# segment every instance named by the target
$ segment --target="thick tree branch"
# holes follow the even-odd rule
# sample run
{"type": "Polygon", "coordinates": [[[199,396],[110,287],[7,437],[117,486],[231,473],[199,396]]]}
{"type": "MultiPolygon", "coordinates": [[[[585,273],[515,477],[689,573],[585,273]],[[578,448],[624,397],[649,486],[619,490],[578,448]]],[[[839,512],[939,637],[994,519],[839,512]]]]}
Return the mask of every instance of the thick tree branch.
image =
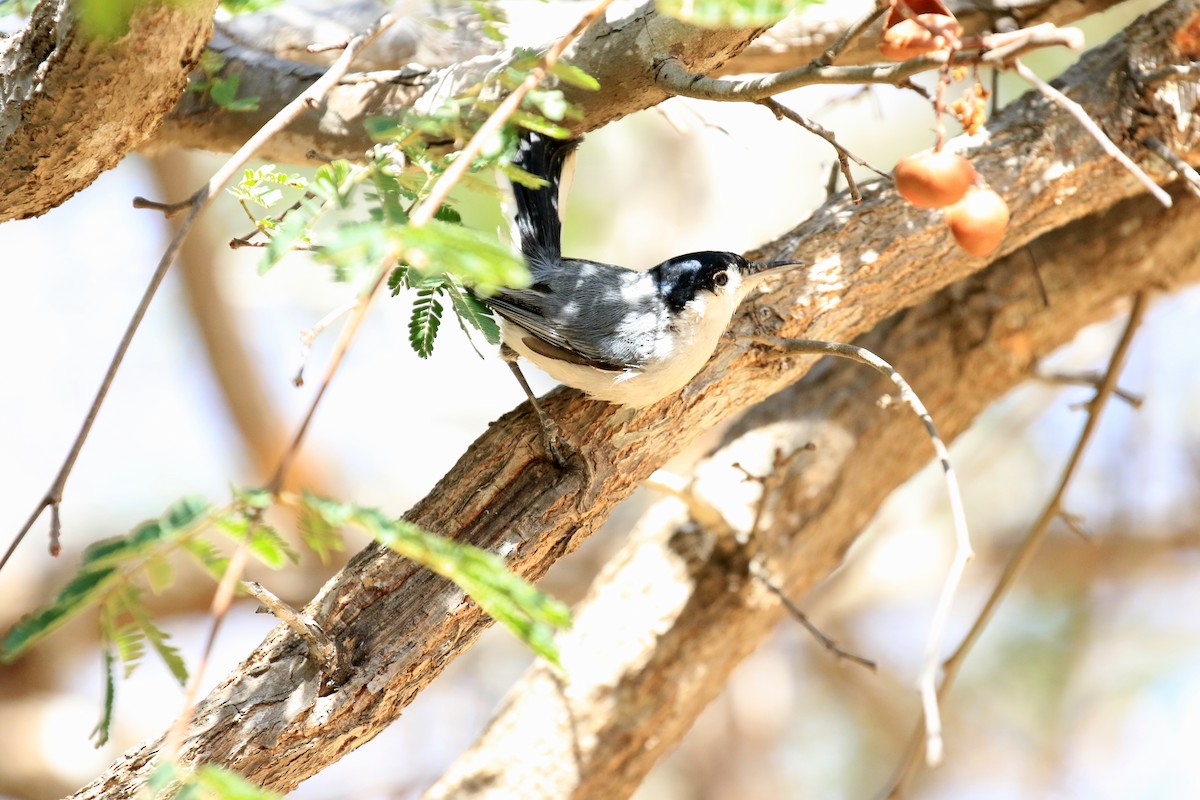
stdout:
{"type": "MultiPolygon", "coordinates": [[[[564,87],[564,94],[584,112],[583,130],[595,129],[628,114],[661,103],[668,95],[654,84],[653,60],[669,53],[695,71],[714,70],[746,46],[762,29],[702,30],[660,15],[648,3],[620,17],[597,21],[579,41],[567,58],[599,80],[601,90],[592,92],[564,87]]],[[[311,149],[337,157],[359,158],[372,144],[362,125],[368,116],[401,116],[406,110],[427,111],[479,82],[513,56],[510,50],[496,55],[486,55],[434,71],[418,86],[355,84],[342,86],[261,151],[263,158],[301,163],[311,149]]],[[[293,96],[312,80],[313,67],[259,55],[252,64],[231,57],[223,71],[237,70],[242,76],[240,94],[264,98],[258,111],[232,113],[216,107],[210,97],[190,93],[167,119],[154,147],[192,147],[223,151],[242,141],[269,115],[278,98],[293,96]]],[[[213,47],[226,56],[246,57],[246,49],[218,36],[213,47]]]]}
{"type": "Polygon", "coordinates": [[[69,0],[42,0],[23,31],[0,40],[0,196],[0,221],[40,215],[86,186],[155,133],[162,117],[177,103],[211,33],[216,0],[181,3],[152,1],[139,6],[129,21],[129,31],[114,42],[95,39],[82,29],[69,0]]]}
{"type": "MultiPolygon", "coordinates": [[[[574,630],[559,637],[566,679],[536,664],[511,691],[485,734],[425,796],[427,800],[502,798],[604,800],[628,796],[724,686],[732,669],[765,639],[787,612],[753,576],[756,563],[798,599],[831,573],[879,505],[899,483],[929,461],[929,447],[920,428],[906,413],[878,408],[877,399],[891,388],[862,366],[828,362],[739,421],[720,448],[698,467],[694,490],[701,501],[729,503],[717,508],[726,520],[749,520],[754,508],[723,488],[742,479],[734,464],[771,465],[777,449],[789,455],[785,481],[768,500],[769,522],[744,546],[745,527],[696,524],[675,500],[650,510],[623,549],[611,560],[577,614],[574,630]]],[[[1020,382],[1035,377],[1037,362],[1089,323],[1108,318],[1129,294],[1148,287],[1166,290],[1200,280],[1200,202],[1191,197],[1170,213],[1143,195],[1033,241],[1042,276],[1051,289],[1048,307],[1035,287],[1027,253],[1018,252],[886,321],[857,342],[891,359],[929,401],[940,428],[952,436],[962,432],[979,412],[1020,382]]],[[[954,729],[946,731],[950,760],[955,756],[954,729]]]]}
{"type": "MultiPolygon", "coordinates": [[[[750,31],[700,31],[658,16],[648,6],[598,29],[577,48],[573,61],[600,79],[602,93],[575,92],[570,98],[585,112],[579,131],[593,130],[617,118],[659,103],[668,96],[654,85],[654,60],[671,55],[695,75],[790,69],[809,62],[829,46],[863,9],[832,2],[779,25],[756,39],[750,31]],[[769,47],[758,47],[758,42],[770,38],[769,47]]],[[[300,91],[320,73],[314,67],[255,50],[218,32],[212,46],[229,60],[222,73],[237,72],[242,78],[241,95],[261,98],[259,112],[228,113],[200,94],[188,94],[169,117],[151,148],[189,147],[220,151],[236,149],[270,113],[300,91]]],[[[355,159],[371,145],[362,124],[370,116],[394,116],[433,105],[424,87],[401,87],[368,84],[343,87],[332,94],[322,108],[314,110],[263,151],[263,157],[301,164],[310,150],[355,159]]],[[[965,1],[953,4],[968,34],[985,32],[1007,14],[1025,24],[1048,22],[1065,24],[1113,6],[1116,0],[1047,1],[1018,4],[1004,3],[1007,12],[990,13],[986,4],[965,1]]],[[[441,98],[472,84],[507,57],[481,45],[476,59],[434,70],[432,77],[440,87],[441,98]]],[[[858,65],[880,60],[870,32],[853,43],[837,62],[842,65],[858,65]]],[[[582,10],[582,3],[556,3],[539,9],[539,14],[556,14],[555,28],[565,31],[582,10]]],[[[406,63],[416,44],[404,40],[397,60],[406,63]]],[[[365,67],[403,66],[374,59],[365,67]]],[[[455,54],[464,57],[471,49],[460,42],[455,54]]],[[[241,35],[250,38],[259,27],[247,27],[241,35]]],[[[302,36],[288,35],[286,41],[298,41],[302,36]]]]}
{"type": "MultiPolygon", "coordinates": [[[[287,790],[379,732],[460,651],[469,645],[489,622],[460,590],[375,545],[357,555],[306,609],[348,654],[356,669],[343,685],[326,695],[300,640],[279,628],[199,705],[181,756],[185,762],[218,759],[268,788],[287,790]]],[[[431,530],[506,554],[511,569],[534,579],[591,533],[640,482],[703,430],[795,382],[808,370],[810,360],[781,358],[761,349],[725,345],[686,390],[645,410],[623,409],[584,399],[574,391],[555,391],[543,401],[579,454],[579,468],[561,472],[545,462],[533,413],[525,406],[495,423],[407,518],[431,530]]],[[[779,257],[801,254],[813,262],[735,319],[734,332],[848,341],[899,311],[925,301],[941,288],[964,279],[985,265],[954,248],[937,214],[914,211],[889,191],[875,186],[856,210],[845,200],[832,204],[763,252],[779,257]]],[[[1015,210],[1006,251],[1137,192],[1137,185],[1088,138],[1079,136],[1069,115],[1040,96],[1028,95],[993,120],[988,140],[973,153],[973,161],[1015,210]]],[[[1157,136],[1187,158],[1200,150],[1200,137],[1181,94],[1196,89],[1191,83],[1145,92],[1127,80],[1127,72],[1188,60],[1174,49],[1175,34],[1192,23],[1200,0],[1176,1],[1135,24],[1126,35],[1087,56],[1063,78],[1064,89],[1130,151],[1140,136],[1157,136]]],[[[131,797],[151,764],[156,744],[133,751],[78,797],[131,797]]],[[[941,425],[957,430],[955,403],[925,394],[941,425]]]]}

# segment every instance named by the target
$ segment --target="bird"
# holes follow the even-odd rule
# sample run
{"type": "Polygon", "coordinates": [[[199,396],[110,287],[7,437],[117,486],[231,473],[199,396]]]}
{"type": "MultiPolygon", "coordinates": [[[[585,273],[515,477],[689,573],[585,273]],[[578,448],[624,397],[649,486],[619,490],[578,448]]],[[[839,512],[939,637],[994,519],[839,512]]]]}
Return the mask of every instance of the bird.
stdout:
{"type": "Polygon", "coordinates": [[[532,132],[521,134],[512,164],[539,179],[538,187],[512,182],[514,239],[529,267],[530,281],[524,288],[504,288],[480,299],[501,320],[501,354],[520,383],[542,423],[547,448],[554,455],[553,423],[540,407],[517,362],[525,358],[562,383],[609,403],[638,408],[648,406],[682,389],[710,359],[740,303],[765,276],[808,262],[796,261],[753,262],[735,252],[701,251],[674,256],[644,271],[563,255],[561,238],[564,195],[580,138],[558,139],[532,132]]]}

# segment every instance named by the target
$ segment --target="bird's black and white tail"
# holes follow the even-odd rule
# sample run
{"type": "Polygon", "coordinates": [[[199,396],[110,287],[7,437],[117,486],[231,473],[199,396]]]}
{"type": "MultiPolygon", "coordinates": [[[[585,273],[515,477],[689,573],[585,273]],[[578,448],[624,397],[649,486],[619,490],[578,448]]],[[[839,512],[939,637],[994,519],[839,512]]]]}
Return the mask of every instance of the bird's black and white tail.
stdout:
{"type": "Polygon", "coordinates": [[[561,232],[564,197],[570,183],[575,151],[580,139],[560,140],[530,132],[522,134],[513,164],[523,170],[548,182],[540,188],[529,188],[514,181],[511,188],[515,202],[515,237],[521,251],[530,262],[555,263],[561,258],[561,232]]]}

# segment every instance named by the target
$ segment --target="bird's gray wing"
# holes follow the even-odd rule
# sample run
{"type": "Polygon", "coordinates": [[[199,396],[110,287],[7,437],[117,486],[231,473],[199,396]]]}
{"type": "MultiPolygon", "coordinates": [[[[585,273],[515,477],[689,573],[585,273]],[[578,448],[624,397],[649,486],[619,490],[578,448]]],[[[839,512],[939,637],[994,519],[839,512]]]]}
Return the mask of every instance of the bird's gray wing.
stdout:
{"type": "Polygon", "coordinates": [[[557,324],[544,312],[542,302],[546,297],[535,289],[522,290],[504,290],[499,294],[484,298],[484,302],[509,323],[518,327],[527,334],[521,338],[525,345],[532,351],[553,359],[607,371],[620,372],[638,365],[634,364],[615,363],[606,358],[604,353],[575,337],[570,336],[571,329],[557,324]]]}

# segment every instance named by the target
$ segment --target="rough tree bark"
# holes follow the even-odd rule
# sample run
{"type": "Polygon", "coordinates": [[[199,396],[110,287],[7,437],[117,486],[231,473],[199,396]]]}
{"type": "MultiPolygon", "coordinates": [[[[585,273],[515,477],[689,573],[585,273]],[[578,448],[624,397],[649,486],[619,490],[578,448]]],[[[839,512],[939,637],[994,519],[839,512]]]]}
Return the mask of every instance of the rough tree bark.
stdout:
{"type": "Polygon", "coordinates": [[[69,0],[45,0],[37,6],[26,29],[0,41],[0,221],[39,215],[63,202],[152,136],[183,93],[188,77],[210,37],[217,0],[199,0],[183,3],[148,1],[131,15],[128,32],[112,42],[90,36],[82,29],[69,0]]]}
{"type": "MultiPolygon", "coordinates": [[[[499,798],[602,800],[629,796],[725,686],[731,671],[763,641],[786,613],[775,595],[750,576],[750,561],[760,561],[792,597],[802,597],[828,576],[895,486],[929,461],[930,448],[925,432],[904,407],[880,410],[877,399],[895,388],[863,365],[839,362],[818,370],[746,414],[696,471],[695,502],[727,501],[713,521],[693,519],[674,498],[649,511],[623,547],[610,561],[575,614],[576,629],[559,637],[565,678],[539,662],[512,688],[486,732],[424,797],[428,800],[499,798]],[[745,480],[738,468],[770,465],[777,449],[788,462],[784,477],[767,501],[768,522],[746,546],[738,542],[749,531],[729,521],[752,519],[754,510],[718,488],[745,480]]],[[[1200,279],[1200,199],[1176,192],[1177,205],[1169,211],[1147,196],[1132,198],[1031,242],[1050,302],[1044,304],[1027,252],[1017,252],[887,320],[856,342],[892,362],[920,392],[945,437],[958,436],[993,400],[1034,375],[1040,359],[1066,342],[1084,325],[1109,318],[1134,291],[1169,291],[1200,279]]],[[[863,765],[863,771],[887,776],[892,764],[863,765]]],[[[955,730],[947,730],[952,758],[955,730]]]]}
{"type": "MultiPolygon", "coordinates": [[[[456,588],[377,547],[368,547],[325,587],[308,608],[347,653],[356,670],[335,692],[320,695],[320,678],[297,638],[279,628],[199,705],[183,753],[184,762],[217,761],[268,787],[285,791],[379,732],[454,655],[472,642],[488,621],[456,588]]],[[[810,362],[732,343],[722,347],[701,375],[678,396],[641,411],[608,407],[562,389],[547,397],[546,408],[560,423],[578,454],[570,470],[558,471],[543,460],[535,421],[525,408],[508,414],[486,432],[425,500],[406,516],[416,523],[475,545],[505,552],[515,572],[534,578],[591,532],[644,478],[687,444],[693,435],[802,378],[810,362]]],[[[857,209],[842,199],[831,203],[784,238],[754,255],[784,257],[799,253],[814,262],[759,299],[734,322],[733,331],[849,341],[905,308],[927,301],[938,290],[969,278],[985,264],[954,249],[936,214],[914,211],[885,188],[873,187],[857,209]]],[[[1038,96],[1026,96],[994,119],[971,159],[1015,210],[1005,249],[1010,252],[1043,234],[1140,192],[1138,184],[1079,133],[1074,118],[1038,96]]],[[[1141,74],[1194,58],[1197,0],[1173,2],[1086,58],[1063,78],[1064,88],[1135,158],[1144,154],[1138,143],[1154,136],[1188,160],[1199,155],[1192,83],[1139,84],[1141,74]]],[[[132,751],[78,797],[132,797],[149,770],[157,746],[152,743],[132,751]]],[[[934,397],[934,411],[961,420],[952,401],[934,397]]],[[[826,542],[829,554],[809,553],[816,563],[827,563],[845,544],[826,542]]],[[[1017,351],[1025,362],[1041,347],[1017,351]]],[[[902,473],[878,478],[894,487],[902,473]]],[[[655,97],[655,89],[642,85],[643,97],[655,97]]]]}

